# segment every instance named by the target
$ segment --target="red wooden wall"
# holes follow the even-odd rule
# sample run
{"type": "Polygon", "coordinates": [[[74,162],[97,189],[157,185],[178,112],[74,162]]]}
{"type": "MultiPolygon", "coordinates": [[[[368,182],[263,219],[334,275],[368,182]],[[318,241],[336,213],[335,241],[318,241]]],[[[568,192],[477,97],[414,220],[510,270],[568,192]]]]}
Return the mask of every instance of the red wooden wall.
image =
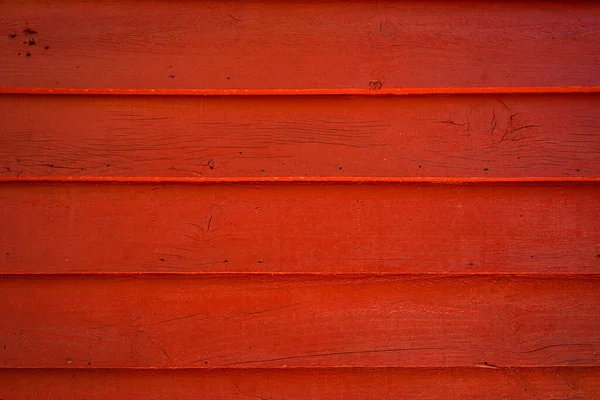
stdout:
{"type": "Polygon", "coordinates": [[[469,1],[143,1],[3,0],[0,13],[0,399],[12,399],[448,399],[600,399],[600,6],[597,2],[469,1]]]}

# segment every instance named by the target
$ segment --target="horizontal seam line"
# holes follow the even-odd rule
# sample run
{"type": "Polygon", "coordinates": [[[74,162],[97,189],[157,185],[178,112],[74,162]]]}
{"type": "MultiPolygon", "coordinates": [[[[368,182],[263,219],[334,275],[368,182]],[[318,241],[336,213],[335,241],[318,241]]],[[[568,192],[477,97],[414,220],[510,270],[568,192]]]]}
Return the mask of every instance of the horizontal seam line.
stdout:
{"type": "Polygon", "coordinates": [[[600,177],[506,177],[502,178],[490,177],[467,177],[463,178],[457,177],[287,177],[223,177],[219,178],[175,177],[119,177],[89,176],[85,177],[63,176],[47,176],[45,177],[0,177],[0,183],[31,182],[110,182],[137,183],[255,183],[292,183],[296,182],[317,183],[435,183],[461,184],[466,183],[559,183],[593,183],[600,182],[600,177]]]}
{"type": "Polygon", "coordinates": [[[0,87],[0,94],[49,94],[78,95],[170,95],[221,96],[268,96],[305,95],[309,96],[338,95],[376,95],[403,95],[472,94],[558,94],[581,93],[600,93],[600,86],[561,86],[559,87],[442,87],[420,88],[384,88],[376,90],[351,88],[335,89],[293,89],[289,88],[275,89],[190,89],[142,88],[138,89],[128,88],[68,88],[26,87],[0,87]]]}
{"type": "Polygon", "coordinates": [[[17,371],[22,370],[38,370],[63,372],[74,371],[178,371],[213,372],[223,371],[225,372],[257,370],[255,371],[310,370],[314,369],[323,370],[354,370],[358,369],[367,370],[390,370],[392,369],[409,371],[412,370],[417,371],[430,370],[434,371],[441,370],[455,370],[459,371],[484,370],[505,370],[518,369],[539,370],[562,369],[600,369],[600,365],[580,366],[558,365],[536,366],[496,366],[481,364],[483,365],[457,366],[376,366],[292,366],[270,367],[208,367],[204,366],[192,367],[95,367],[91,366],[55,367],[22,366],[18,367],[0,366],[0,370],[13,370],[17,371]]]}
{"type": "Polygon", "coordinates": [[[278,276],[295,277],[364,278],[404,277],[423,278],[470,278],[481,277],[485,278],[502,277],[553,279],[566,278],[581,279],[600,278],[600,273],[542,273],[528,272],[520,273],[516,272],[504,273],[466,273],[462,272],[456,273],[399,273],[393,272],[375,273],[367,272],[363,273],[357,272],[340,273],[336,272],[174,272],[170,271],[150,272],[143,271],[139,272],[75,272],[71,273],[67,272],[47,273],[12,273],[0,272],[0,278],[33,277],[91,277],[96,278],[120,276],[185,276],[190,275],[207,278],[232,277],[273,277],[278,276]]]}

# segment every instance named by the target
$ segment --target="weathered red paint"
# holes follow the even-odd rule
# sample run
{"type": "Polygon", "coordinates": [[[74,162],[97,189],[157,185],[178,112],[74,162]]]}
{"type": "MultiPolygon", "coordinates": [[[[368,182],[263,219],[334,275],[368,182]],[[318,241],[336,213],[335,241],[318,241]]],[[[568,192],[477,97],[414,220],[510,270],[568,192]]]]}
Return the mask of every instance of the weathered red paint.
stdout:
{"type": "Polygon", "coordinates": [[[23,0],[0,5],[0,399],[149,399],[176,398],[293,399],[600,398],[600,122],[600,6],[597,2],[429,1],[291,1],[250,0],[225,2],[23,0]]]}
{"type": "Polygon", "coordinates": [[[93,400],[142,398],[156,400],[162,400],[166,398],[189,399],[271,399],[328,400],[332,399],[351,400],[359,399],[374,400],[402,398],[424,400],[445,400],[449,398],[473,400],[488,399],[553,399],[574,398],[595,399],[600,388],[600,376],[597,369],[576,367],[560,368],[491,368],[378,368],[374,369],[364,368],[256,369],[167,370],[77,369],[35,369],[0,371],[0,394],[7,398],[47,398],[54,399],[79,398],[93,400]]]}
{"type": "Polygon", "coordinates": [[[139,184],[26,182],[0,184],[0,271],[6,274],[123,273],[178,272],[191,273],[223,272],[350,273],[454,273],[465,274],[490,273],[515,274],[596,273],[600,259],[600,231],[596,228],[600,215],[600,187],[595,183],[480,183],[462,184],[374,183],[366,184],[348,183],[188,183],[139,184]]]}
{"type": "Polygon", "coordinates": [[[288,96],[215,97],[21,96],[0,96],[0,174],[0,178],[55,177],[180,177],[193,178],[346,177],[437,178],[600,177],[600,131],[598,123],[599,96],[594,94],[486,95],[404,97],[288,96]]]}
{"type": "Polygon", "coordinates": [[[65,367],[136,368],[371,367],[511,367],[598,366],[597,322],[600,318],[600,307],[595,307],[600,289],[600,278],[589,276],[534,277],[472,276],[369,276],[278,275],[146,276],[83,276],[6,277],[0,281],[0,290],[4,295],[0,331],[5,349],[0,352],[0,363],[6,367],[49,368],[65,367]]]}
{"type": "Polygon", "coordinates": [[[212,1],[154,1],[120,0],[104,1],[27,0],[0,4],[1,23],[0,87],[143,89],[357,89],[418,88],[599,86],[600,58],[597,39],[600,9],[594,1],[545,1],[540,4],[529,1],[353,1],[285,1],[251,0],[226,2],[212,1]],[[34,30],[36,34],[25,34],[26,29],[34,30]],[[28,45],[33,37],[36,45],[28,45]]]}

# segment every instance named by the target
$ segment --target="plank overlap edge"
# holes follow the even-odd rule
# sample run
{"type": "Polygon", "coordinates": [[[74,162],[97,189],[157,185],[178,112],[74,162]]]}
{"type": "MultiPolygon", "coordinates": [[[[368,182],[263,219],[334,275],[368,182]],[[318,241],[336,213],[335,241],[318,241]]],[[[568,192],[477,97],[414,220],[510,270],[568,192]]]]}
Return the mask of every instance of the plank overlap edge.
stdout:
{"type": "Polygon", "coordinates": [[[130,177],[108,176],[104,177],[86,176],[72,176],[20,177],[0,177],[0,182],[11,183],[50,183],[54,182],[69,183],[83,183],[87,182],[100,183],[137,183],[141,184],[154,183],[180,183],[201,184],[234,183],[249,184],[287,183],[342,184],[375,184],[379,183],[386,184],[454,184],[458,185],[467,184],[493,184],[516,183],[600,183],[600,177],[517,177],[499,178],[469,177],[465,178],[457,177],[314,177],[292,176],[268,177],[228,177],[224,178],[194,177],[130,177]]]}
{"type": "Polygon", "coordinates": [[[166,89],[91,88],[50,88],[0,87],[0,94],[79,95],[175,95],[180,96],[184,95],[207,96],[286,96],[291,95],[314,96],[349,95],[371,96],[388,95],[408,96],[429,95],[496,94],[551,94],[600,93],[600,86],[568,86],[564,87],[481,87],[441,88],[437,87],[421,88],[388,88],[375,90],[365,89],[166,89]]]}

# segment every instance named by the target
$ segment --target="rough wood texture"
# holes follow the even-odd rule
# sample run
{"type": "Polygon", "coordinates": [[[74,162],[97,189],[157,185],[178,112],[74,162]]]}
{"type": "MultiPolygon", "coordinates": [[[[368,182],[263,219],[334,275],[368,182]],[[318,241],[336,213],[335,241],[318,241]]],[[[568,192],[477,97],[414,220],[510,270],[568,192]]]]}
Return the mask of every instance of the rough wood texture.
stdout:
{"type": "Polygon", "coordinates": [[[0,0],[0,399],[262,399],[600,399],[600,6],[598,2],[436,1],[273,1],[0,0]]]}
{"type": "Polygon", "coordinates": [[[188,367],[192,368],[311,367],[494,367],[600,366],[600,337],[598,332],[600,279],[596,276],[551,278],[482,276],[384,277],[362,276],[337,277],[315,276],[92,277],[88,276],[38,277],[6,277],[0,280],[0,291],[4,297],[0,310],[0,344],[6,347],[0,351],[0,364],[6,367],[188,367]]]}
{"type": "Polygon", "coordinates": [[[363,97],[191,97],[0,96],[0,178],[53,177],[269,177],[273,176],[428,177],[599,177],[600,171],[600,95],[574,95],[456,96],[367,98],[363,97]]]}
{"type": "Polygon", "coordinates": [[[0,188],[0,271],[4,273],[209,272],[443,273],[596,273],[600,265],[600,232],[597,223],[600,218],[600,186],[593,184],[340,184],[148,184],[4,183],[0,188]]]}
{"type": "Polygon", "coordinates": [[[596,368],[512,368],[508,370],[500,370],[479,368],[467,369],[321,369],[295,369],[280,370],[268,369],[242,370],[165,370],[161,371],[85,370],[0,370],[0,394],[4,399],[23,398],[41,398],[56,399],[79,398],[91,400],[122,399],[135,399],[162,400],[166,398],[219,400],[224,399],[247,400],[253,399],[342,400],[375,400],[398,399],[438,400],[457,399],[465,400],[496,399],[512,400],[517,399],[597,399],[600,388],[600,370],[596,368]]]}
{"type": "Polygon", "coordinates": [[[343,88],[434,87],[556,86],[595,85],[600,84],[600,56],[598,45],[600,10],[594,2],[568,2],[546,1],[542,3],[503,1],[468,2],[464,1],[413,1],[401,2],[379,1],[346,2],[330,1],[233,1],[141,2],[133,0],[76,2],[62,0],[5,2],[0,5],[0,47],[0,86],[21,87],[190,88],[218,89],[343,88]]]}

